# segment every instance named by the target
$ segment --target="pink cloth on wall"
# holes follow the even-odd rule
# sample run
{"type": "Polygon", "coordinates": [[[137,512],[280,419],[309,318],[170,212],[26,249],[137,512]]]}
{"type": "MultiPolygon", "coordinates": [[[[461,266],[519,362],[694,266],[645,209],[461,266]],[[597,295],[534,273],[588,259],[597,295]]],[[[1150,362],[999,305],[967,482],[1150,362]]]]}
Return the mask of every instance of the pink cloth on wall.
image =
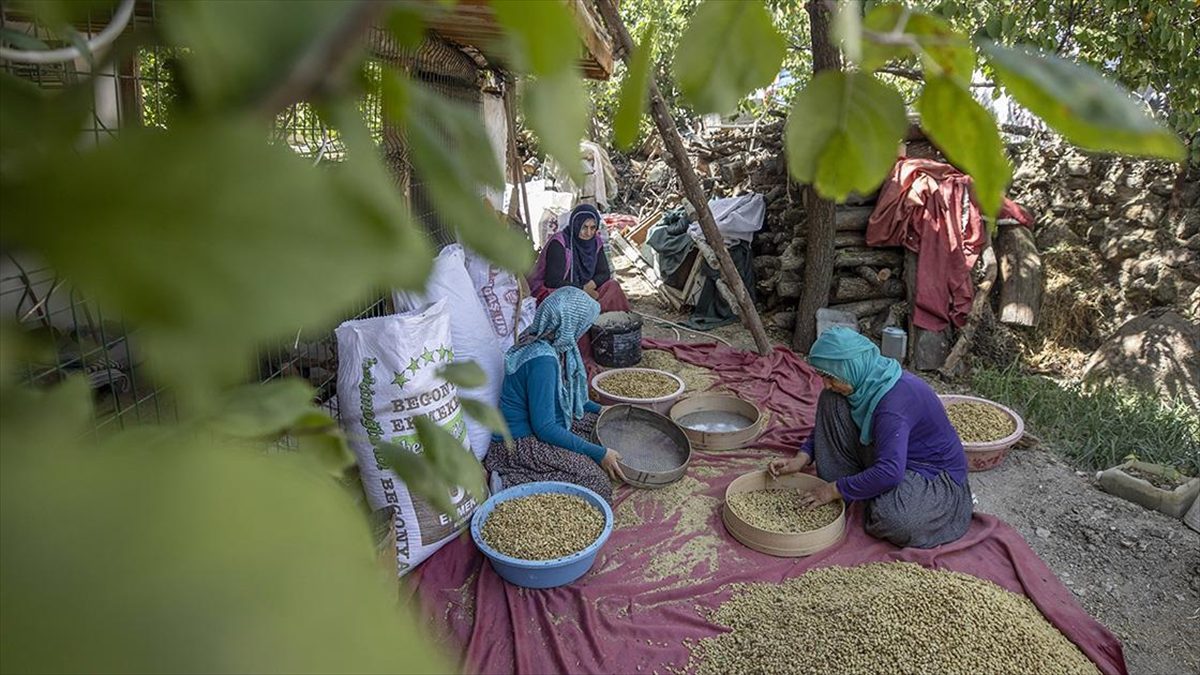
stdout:
{"type": "Polygon", "coordinates": [[[687,475],[676,484],[659,490],[616,489],[617,525],[590,572],[569,586],[545,590],[523,589],[504,583],[480,554],[466,532],[408,576],[415,600],[450,654],[459,655],[464,673],[653,673],[686,666],[690,653],[685,643],[724,632],[705,617],[704,609],[716,607],[731,596],[730,584],[748,582],[776,583],[828,565],[852,566],[874,561],[911,561],[930,568],[959,571],[988,580],[1031,599],[1043,614],[1108,675],[1127,673],[1119,640],[1089,615],[1014,529],[991,516],[977,514],[963,539],[932,549],[901,549],[865,534],[859,505],[851,508],[843,541],[808,558],[778,558],[752,551],[731,538],[721,525],[720,510],[726,486],[740,474],[763,467],[770,458],[792,454],[809,432],[819,385],[805,363],[783,348],[763,357],[716,346],[645,341],[645,347],[671,350],[681,360],[712,367],[725,387],[772,411],[771,425],[753,449],[694,453],[687,475]]]}

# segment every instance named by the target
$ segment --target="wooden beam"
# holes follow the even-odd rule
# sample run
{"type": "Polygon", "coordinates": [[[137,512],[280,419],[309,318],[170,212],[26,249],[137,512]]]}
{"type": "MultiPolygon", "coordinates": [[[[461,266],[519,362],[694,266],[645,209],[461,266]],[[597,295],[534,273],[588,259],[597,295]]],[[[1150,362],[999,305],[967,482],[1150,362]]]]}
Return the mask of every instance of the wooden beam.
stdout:
{"type": "MultiPolygon", "coordinates": [[[[679,176],[686,196],[698,215],[704,237],[716,256],[720,275],[734,296],[737,314],[752,336],[759,354],[766,355],[773,349],[759,315],[724,243],[708,205],[706,195],[690,163],[687,152],[669,109],[654,79],[650,78],[649,86],[652,116],[667,149],[666,157],[679,176]]],[[[597,0],[597,4],[624,60],[630,59],[634,44],[612,0],[597,0]]]]}
{"type": "Polygon", "coordinates": [[[612,46],[609,38],[605,35],[587,3],[582,0],[568,0],[567,4],[568,8],[572,13],[580,30],[581,37],[590,57],[590,61],[594,62],[603,76],[595,79],[608,79],[613,71],[614,61],[612,46]]]}
{"type": "Polygon", "coordinates": [[[1001,226],[997,240],[1001,282],[999,321],[1004,323],[1025,326],[1035,326],[1038,321],[1043,291],[1042,263],[1032,231],[1022,226],[1001,226]]]}

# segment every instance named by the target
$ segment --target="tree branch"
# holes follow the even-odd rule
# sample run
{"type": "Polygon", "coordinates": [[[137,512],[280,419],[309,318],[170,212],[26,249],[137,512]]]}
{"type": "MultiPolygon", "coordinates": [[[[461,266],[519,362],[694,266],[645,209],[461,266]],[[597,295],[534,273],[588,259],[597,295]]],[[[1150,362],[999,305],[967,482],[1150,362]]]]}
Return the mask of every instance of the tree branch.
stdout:
{"type": "Polygon", "coordinates": [[[338,22],[333,25],[301,55],[285,78],[259,101],[256,109],[268,115],[273,115],[295,103],[309,98],[327,87],[342,74],[349,57],[362,45],[361,36],[372,28],[390,7],[389,3],[366,0],[357,0],[354,5],[345,11],[338,22]]]}
{"type": "MultiPolygon", "coordinates": [[[[916,69],[893,66],[885,66],[878,69],[877,72],[889,74],[913,81],[923,82],[925,78],[922,72],[916,69]]],[[[973,88],[989,88],[997,86],[994,82],[983,81],[985,82],[972,82],[969,86],[973,88]]]]}

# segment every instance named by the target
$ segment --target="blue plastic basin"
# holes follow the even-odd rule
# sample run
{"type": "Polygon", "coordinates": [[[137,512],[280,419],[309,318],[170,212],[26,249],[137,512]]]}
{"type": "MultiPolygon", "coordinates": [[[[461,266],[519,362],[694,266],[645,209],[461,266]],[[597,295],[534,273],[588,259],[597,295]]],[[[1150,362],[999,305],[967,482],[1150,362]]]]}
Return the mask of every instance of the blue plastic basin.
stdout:
{"type": "Polygon", "coordinates": [[[613,514],[611,508],[605,500],[592,490],[571,483],[543,481],[521,484],[495,494],[476,510],[471,520],[471,535],[477,547],[489,560],[494,570],[505,580],[515,585],[531,588],[550,588],[569,584],[583,576],[592,566],[599,550],[608,539],[613,528],[613,514]],[[540,493],[561,493],[580,497],[602,512],[605,519],[604,527],[599,537],[585,549],[565,557],[539,561],[526,560],[507,556],[489,546],[483,539],[481,532],[484,523],[496,505],[504,501],[540,493]]]}

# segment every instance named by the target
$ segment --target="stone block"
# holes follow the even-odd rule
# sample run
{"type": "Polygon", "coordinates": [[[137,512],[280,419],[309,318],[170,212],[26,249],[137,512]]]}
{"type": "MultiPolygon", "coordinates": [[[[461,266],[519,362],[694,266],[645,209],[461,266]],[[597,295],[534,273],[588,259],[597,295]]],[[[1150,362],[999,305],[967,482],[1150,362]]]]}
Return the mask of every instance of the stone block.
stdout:
{"type": "Polygon", "coordinates": [[[1200,478],[1193,478],[1173,490],[1167,490],[1157,487],[1143,479],[1127,473],[1125,469],[1134,468],[1142,472],[1162,475],[1171,470],[1159,465],[1133,460],[1101,472],[1098,477],[1100,486],[1109,493],[1138,504],[1146,508],[1159,511],[1173,518],[1181,518],[1195,502],[1200,492],[1200,478]]]}

